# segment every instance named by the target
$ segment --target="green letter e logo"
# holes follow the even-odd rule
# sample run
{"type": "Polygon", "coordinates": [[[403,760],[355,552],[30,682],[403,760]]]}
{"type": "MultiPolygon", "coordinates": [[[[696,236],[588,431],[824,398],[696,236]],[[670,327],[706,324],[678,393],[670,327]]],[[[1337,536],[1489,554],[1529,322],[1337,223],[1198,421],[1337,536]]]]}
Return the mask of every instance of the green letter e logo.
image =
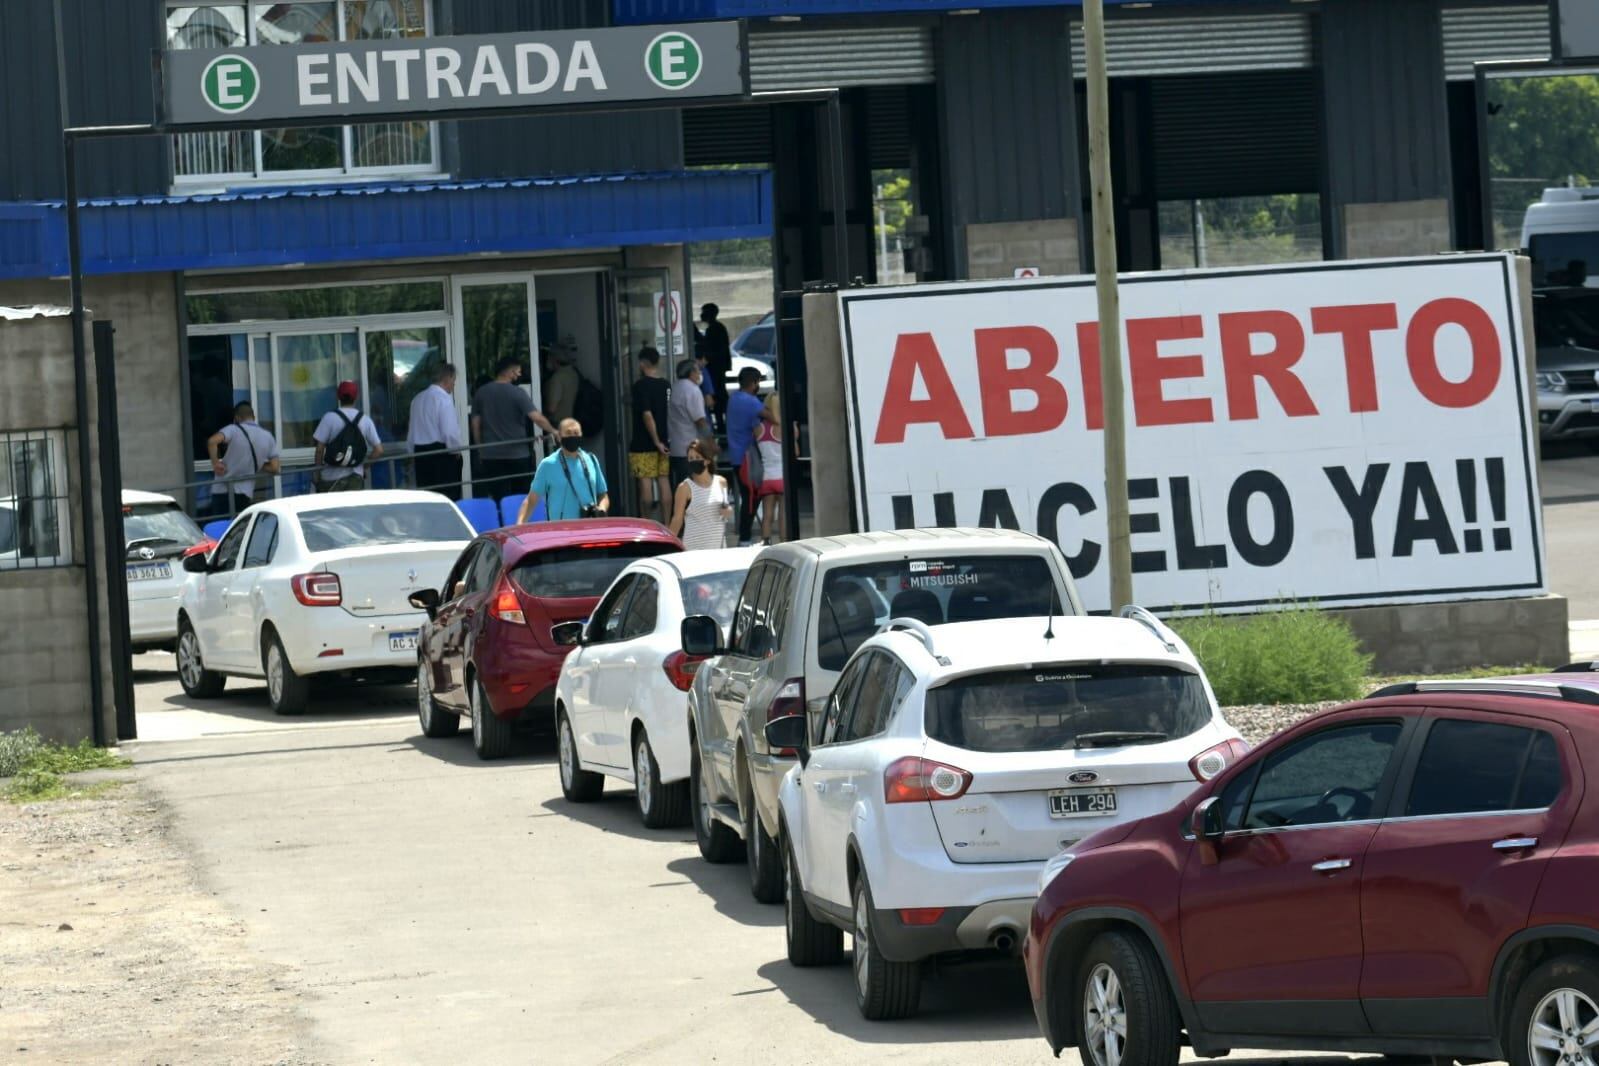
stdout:
{"type": "Polygon", "coordinates": [[[669,31],[654,38],[646,48],[645,65],[648,76],[659,88],[674,91],[686,88],[696,80],[702,69],[701,49],[693,38],[682,32],[669,31]]]}
{"type": "Polygon", "coordinates": [[[202,92],[206,101],[213,109],[224,114],[235,114],[250,108],[257,96],[261,84],[256,66],[243,56],[226,55],[217,58],[207,65],[202,76],[202,92]]]}

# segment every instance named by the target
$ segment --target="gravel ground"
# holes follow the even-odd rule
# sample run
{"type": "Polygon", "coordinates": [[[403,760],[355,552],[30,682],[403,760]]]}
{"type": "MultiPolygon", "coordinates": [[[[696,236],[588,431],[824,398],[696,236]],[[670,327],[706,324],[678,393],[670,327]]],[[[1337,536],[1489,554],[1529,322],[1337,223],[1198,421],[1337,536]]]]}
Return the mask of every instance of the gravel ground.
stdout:
{"type": "Polygon", "coordinates": [[[1321,703],[1278,705],[1256,705],[1236,706],[1223,708],[1223,715],[1243,736],[1254,747],[1272,735],[1314,713],[1339,705],[1342,700],[1321,703]]]}

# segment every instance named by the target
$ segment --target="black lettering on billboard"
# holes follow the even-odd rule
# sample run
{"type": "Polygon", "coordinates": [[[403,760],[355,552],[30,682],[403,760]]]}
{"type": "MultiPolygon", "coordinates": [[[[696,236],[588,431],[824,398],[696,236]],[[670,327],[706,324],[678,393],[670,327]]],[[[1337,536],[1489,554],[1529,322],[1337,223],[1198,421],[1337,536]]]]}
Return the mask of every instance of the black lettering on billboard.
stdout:
{"type": "MultiPolygon", "coordinates": [[[[1167,569],[1165,552],[1157,550],[1133,551],[1131,557],[1132,573],[1160,573],[1167,569]]],[[[1128,497],[1130,501],[1157,500],[1160,495],[1159,481],[1153,477],[1128,480],[1128,497]]],[[[1155,512],[1129,513],[1129,532],[1134,535],[1159,533],[1161,529],[1159,513],[1155,512]]]]}
{"type": "Polygon", "coordinates": [[[1376,557],[1373,521],[1375,511],[1389,468],[1388,463],[1378,463],[1368,467],[1359,490],[1355,489],[1350,473],[1344,467],[1325,467],[1324,471],[1350,518],[1357,559],[1372,559],[1376,557]]]}
{"type": "Polygon", "coordinates": [[[954,494],[949,492],[934,493],[933,499],[934,509],[934,526],[942,528],[954,527],[958,525],[954,502],[954,494]]]}
{"type": "Polygon", "coordinates": [[[1190,479],[1186,477],[1171,478],[1170,487],[1178,570],[1207,570],[1222,569],[1227,566],[1227,551],[1223,544],[1199,544],[1199,533],[1195,528],[1195,518],[1190,479]]]}
{"type": "Polygon", "coordinates": [[[1230,490],[1228,504],[1228,520],[1231,539],[1244,561],[1254,566],[1267,567],[1281,563],[1291,551],[1294,535],[1294,518],[1291,499],[1286,487],[1279,478],[1266,470],[1252,470],[1240,476],[1230,490]],[[1249,524],[1248,510],[1251,497],[1258,494],[1265,495],[1273,511],[1273,527],[1270,539],[1263,542],[1256,540],[1249,524]]]}
{"type": "Polygon", "coordinates": [[[1007,491],[1003,489],[989,489],[984,491],[977,525],[981,528],[1002,528],[1017,530],[1021,528],[1018,522],[1007,491]]]}
{"type": "Polygon", "coordinates": [[[1394,540],[1393,555],[1398,558],[1412,557],[1417,541],[1432,540],[1441,555],[1457,554],[1459,550],[1443,503],[1427,462],[1405,463],[1394,540]]]}
{"type": "Polygon", "coordinates": [[[894,529],[909,529],[916,528],[913,497],[906,495],[904,496],[892,496],[891,503],[894,529]]]}
{"type": "MultiPolygon", "coordinates": [[[[1040,497],[1036,527],[1040,535],[1053,542],[1066,553],[1060,534],[1059,513],[1062,508],[1070,506],[1081,516],[1090,514],[1097,510],[1097,505],[1089,491],[1080,484],[1069,482],[1053,484],[1040,497]]],[[[1092,573],[1099,563],[1103,545],[1085,537],[1077,554],[1067,554],[1068,567],[1074,580],[1080,580],[1092,573]]]]}

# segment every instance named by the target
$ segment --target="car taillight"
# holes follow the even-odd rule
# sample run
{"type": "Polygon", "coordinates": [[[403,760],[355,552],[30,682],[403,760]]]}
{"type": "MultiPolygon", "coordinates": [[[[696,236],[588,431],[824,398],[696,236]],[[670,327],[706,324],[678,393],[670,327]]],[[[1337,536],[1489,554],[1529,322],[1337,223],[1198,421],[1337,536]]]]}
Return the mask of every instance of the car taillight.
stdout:
{"type": "Polygon", "coordinates": [[[526,624],[525,616],[520,602],[514,590],[502,575],[489,607],[489,616],[497,620],[517,624],[526,624]]]}
{"type": "Polygon", "coordinates": [[[904,757],[891,764],[884,774],[885,798],[887,803],[928,802],[956,799],[965,793],[973,781],[973,775],[968,771],[942,763],[917,757],[904,757]]]}
{"type": "Polygon", "coordinates": [[[312,573],[297,575],[291,578],[291,586],[296,599],[303,605],[315,607],[330,606],[340,606],[342,602],[342,587],[338,575],[333,573],[312,573]]]}
{"type": "Polygon", "coordinates": [[[1189,761],[1189,768],[1194,777],[1201,782],[1207,782],[1213,779],[1244,756],[1250,749],[1247,743],[1239,739],[1233,739],[1214,746],[1199,754],[1189,761]]]}
{"type": "Polygon", "coordinates": [[[667,677],[676,689],[686,692],[690,690],[700,665],[705,661],[703,657],[689,655],[679,650],[668,655],[663,663],[663,669],[667,677]]]}
{"type": "MultiPolygon", "coordinates": [[[[766,719],[768,723],[781,718],[797,715],[802,716],[806,715],[804,680],[799,678],[785,680],[769,704],[766,719]]],[[[781,756],[792,756],[797,753],[791,748],[783,748],[772,753],[781,756]]]]}

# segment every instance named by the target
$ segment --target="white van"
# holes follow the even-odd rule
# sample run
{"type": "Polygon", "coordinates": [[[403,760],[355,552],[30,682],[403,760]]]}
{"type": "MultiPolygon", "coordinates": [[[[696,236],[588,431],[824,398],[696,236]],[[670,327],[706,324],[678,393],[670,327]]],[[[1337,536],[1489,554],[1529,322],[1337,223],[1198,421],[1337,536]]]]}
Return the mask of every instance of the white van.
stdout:
{"type": "Polygon", "coordinates": [[[1551,188],[1544,191],[1541,200],[1526,209],[1520,245],[1533,262],[1533,286],[1537,288],[1581,285],[1599,289],[1599,188],[1551,188]],[[1575,274],[1572,269],[1581,264],[1575,274]]]}

